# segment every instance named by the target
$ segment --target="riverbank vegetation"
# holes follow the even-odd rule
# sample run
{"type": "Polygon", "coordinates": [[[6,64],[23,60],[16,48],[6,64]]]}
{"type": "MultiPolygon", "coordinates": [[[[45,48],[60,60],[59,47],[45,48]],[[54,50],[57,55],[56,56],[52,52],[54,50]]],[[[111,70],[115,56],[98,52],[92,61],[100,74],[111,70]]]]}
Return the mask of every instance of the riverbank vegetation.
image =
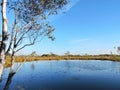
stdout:
{"type": "MultiPolygon", "coordinates": [[[[116,61],[120,61],[120,55],[107,54],[101,55],[67,55],[69,54],[61,55],[57,55],[52,53],[50,54],[37,55],[35,52],[30,55],[23,55],[15,56],[14,60],[15,58],[15,62],[24,62],[24,61],[28,62],[32,61],[47,60],[107,60],[116,61]]],[[[7,58],[6,62],[6,66],[12,65],[11,64],[11,60],[10,62],[11,58],[10,55],[7,55],[6,60],[7,58]]]]}

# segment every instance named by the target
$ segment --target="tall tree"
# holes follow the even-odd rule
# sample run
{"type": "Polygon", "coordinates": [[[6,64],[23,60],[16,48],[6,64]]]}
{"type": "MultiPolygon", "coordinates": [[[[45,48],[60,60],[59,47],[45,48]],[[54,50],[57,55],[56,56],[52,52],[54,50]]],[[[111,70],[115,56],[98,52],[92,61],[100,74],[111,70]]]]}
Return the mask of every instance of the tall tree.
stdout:
{"type": "Polygon", "coordinates": [[[8,37],[7,31],[8,29],[8,23],[6,15],[6,8],[7,0],[2,0],[1,7],[2,5],[2,39],[0,49],[0,80],[3,72],[5,61],[5,55],[6,45],[8,37]]]}
{"type": "MultiPolygon", "coordinates": [[[[8,32],[10,32],[9,44],[7,50],[6,49],[6,42],[8,37],[7,30],[7,25],[6,10],[6,6],[7,0],[3,0],[2,3],[2,18],[3,20],[2,39],[0,51],[0,58],[1,64],[0,71],[2,71],[3,71],[3,68],[5,60],[5,54],[6,56],[9,52],[13,53],[11,55],[11,59],[12,65],[14,62],[14,57],[15,53],[28,46],[33,45],[37,42],[39,42],[42,38],[42,37],[46,36],[52,40],[54,40],[55,39],[52,33],[54,31],[54,27],[50,25],[50,23],[46,20],[48,16],[55,14],[57,14],[61,8],[62,9],[68,2],[68,0],[17,0],[13,2],[12,2],[8,0],[9,3],[8,8],[12,12],[13,12],[15,17],[13,18],[14,20],[12,29],[8,32]]],[[[0,77],[2,74],[2,72],[1,72],[0,77]]]]}

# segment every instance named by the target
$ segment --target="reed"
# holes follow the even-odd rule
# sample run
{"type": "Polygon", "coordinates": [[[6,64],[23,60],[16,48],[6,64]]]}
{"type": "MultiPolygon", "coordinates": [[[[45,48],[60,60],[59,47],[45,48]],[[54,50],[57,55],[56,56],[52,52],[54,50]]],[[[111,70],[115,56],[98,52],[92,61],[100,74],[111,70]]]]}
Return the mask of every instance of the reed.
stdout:
{"type": "MultiPolygon", "coordinates": [[[[104,56],[100,55],[95,55],[91,56],[93,55],[81,56],[77,56],[73,55],[71,56],[15,56],[15,62],[24,62],[26,60],[28,62],[32,61],[47,60],[107,60],[116,61],[120,61],[120,56],[118,55],[115,56],[111,55],[102,55],[104,56]]],[[[8,55],[6,58],[6,64],[4,65],[8,66],[12,65],[11,64],[10,58],[11,59],[8,55]]]]}

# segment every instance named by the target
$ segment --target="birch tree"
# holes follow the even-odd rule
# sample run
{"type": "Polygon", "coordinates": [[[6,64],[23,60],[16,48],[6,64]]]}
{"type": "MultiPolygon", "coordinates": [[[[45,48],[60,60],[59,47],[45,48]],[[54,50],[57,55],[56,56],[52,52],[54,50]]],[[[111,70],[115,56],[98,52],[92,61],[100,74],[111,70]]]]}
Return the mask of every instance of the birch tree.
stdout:
{"type": "Polygon", "coordinates": [[[1,9],[2,17],[2,39],[0,49],[0,80],[3,72],[5,62],[5,58],[6,46],[7,41],[8,37],[7,30],[8,32],[8,23],[6,15],[6,8],[7,0],[2,0],[1,7],[2,5],[2,11],[1,9]]]}
{"type": "MultiPolygon", "coordinates": [[[[7,33],[8,24],[6,16],[6,8],[7,0],[3,0],[2,3],[2,17],[3,21],[2,34],[2,38],[0,52],[0,65],[1,63],[0,69],[1,73],[0,76],[1,76],[3,71],[5,59],[5,57],[10,51],[11,55],[11,62],[12,66],[14,62],[14,57],[15,53],[16,53],[24,48],[28,46],[34,45],[36,43],[41,41],[44,36],[45,38],[45,36],[52,40],[54,40],[55,39],[52,33],[55,30],[53,26],[47,21],[47,17],[54,14],[55,16],[59,11],[59,10],[63,8],[68,2],[68,0],[17,0],[13,2],[8,2],[8,9],[12,11],[9,12],[13,12],[14,16],[13,18],[14,20],[13,25],[11,31],[10,29],[7,33]],[[9,42],[7,50],[6,48],[6,44],[8,37],[8,32],[9,32],[10,37],[9,38],[9,42]]],[[[13,67],[11,71],[13,74],[13,67]]]]}

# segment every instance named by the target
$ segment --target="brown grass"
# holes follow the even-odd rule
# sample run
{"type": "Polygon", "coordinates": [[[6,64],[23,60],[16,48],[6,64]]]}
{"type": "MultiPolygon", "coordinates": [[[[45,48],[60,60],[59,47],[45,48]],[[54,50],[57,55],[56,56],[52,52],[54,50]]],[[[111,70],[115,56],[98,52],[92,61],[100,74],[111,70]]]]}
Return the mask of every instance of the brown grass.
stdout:
{"type": "MultiPolygon", "coordinates": [[[[15,56],[15,62],[22,62],[27,61],[28,62],[32,61],[45,60],[107,60],[116,61],[120,61],[120,56],[115,56],[111,55],[105,56],[96,55],[92,56],[91,55],[87,56],[48,56],[50,57],[46,56],[43,57],[39,56],[15,56]]],[[[11,65],[10,58],[8,55],[6,59],[6,64],[4,65],[9,66],[11,65]]]]}

